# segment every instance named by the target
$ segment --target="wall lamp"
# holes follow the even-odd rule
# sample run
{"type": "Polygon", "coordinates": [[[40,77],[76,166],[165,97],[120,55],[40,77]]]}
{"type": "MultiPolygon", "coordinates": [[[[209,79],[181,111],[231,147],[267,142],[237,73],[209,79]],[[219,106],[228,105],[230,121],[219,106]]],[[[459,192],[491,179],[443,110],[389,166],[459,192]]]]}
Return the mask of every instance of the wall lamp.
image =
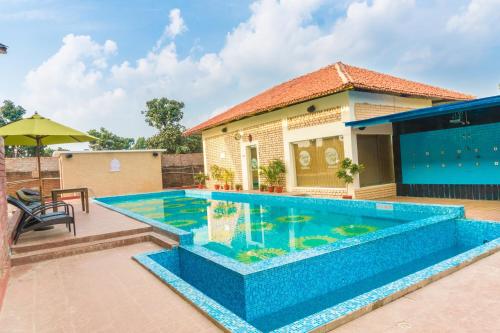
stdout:
{"type": "Polygon", "coordinates": [[[73,156],[73,154],[67,154],[64,156],[68,159],[71,159],[73,156]]]}
{"type": "Polygon", "coordinates": [[[311,113],[316,111],[316,107],[314,105],[310,105],[307,109],[307,112],[311,113]]]}
{"type": "Polygon", "coordinates": [[[221,129],[222,133],[226,133],[228,129],[226,128],[228,127],[225,127],[221,129]]]}
{"type": "Polygon", "coordinates": [[[153,157],[157,157],[159,155],[158,152],[154,152],[152,153],[153,157]]]}

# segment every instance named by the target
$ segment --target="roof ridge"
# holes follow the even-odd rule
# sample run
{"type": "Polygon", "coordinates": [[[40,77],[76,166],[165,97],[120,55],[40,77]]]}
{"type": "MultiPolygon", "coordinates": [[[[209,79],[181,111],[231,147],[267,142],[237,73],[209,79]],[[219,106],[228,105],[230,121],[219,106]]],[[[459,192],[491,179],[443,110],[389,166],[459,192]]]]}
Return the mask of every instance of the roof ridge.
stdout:
{"type": "Polygon", "coordinates": [[[334,66],[337,72],[343,83],[344,84],[352,83],[352,79],[348,73],[344,70],[344,65],[343,63],[339,61],[334,64],[334,66]]]}

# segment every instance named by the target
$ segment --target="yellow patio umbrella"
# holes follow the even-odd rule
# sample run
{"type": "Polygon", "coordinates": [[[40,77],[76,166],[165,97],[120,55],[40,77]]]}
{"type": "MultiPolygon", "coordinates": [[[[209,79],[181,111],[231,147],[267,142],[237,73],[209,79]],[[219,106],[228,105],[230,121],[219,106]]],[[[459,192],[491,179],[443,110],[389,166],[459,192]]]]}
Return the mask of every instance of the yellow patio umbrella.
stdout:
{"type": "Polygon", "coordinates": [[[0,128],[0,136],[4,138],[4,144],[14,146],[35,146],[36,150],[38,170],[38,175],[41,199],[43,203],[42,177],[40,157],[40,151],[42,146],[55,144],[75,143],[93,141],[97,138],[50,120],[35,113],[33,116],[12,122],[0,128]]]}

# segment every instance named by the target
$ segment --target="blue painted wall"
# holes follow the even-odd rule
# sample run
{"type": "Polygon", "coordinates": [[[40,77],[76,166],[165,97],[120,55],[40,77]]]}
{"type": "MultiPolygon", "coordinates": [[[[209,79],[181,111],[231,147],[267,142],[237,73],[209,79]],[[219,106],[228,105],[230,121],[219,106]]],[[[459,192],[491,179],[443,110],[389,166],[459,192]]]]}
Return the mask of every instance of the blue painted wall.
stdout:
{"type": "Polygon", "coordinates": [[[450,129],[404,134],[400,136],[402,179],[402,184],[500,184],[500,123],[493,123],[484,125],[468,126],[450,129]]]}

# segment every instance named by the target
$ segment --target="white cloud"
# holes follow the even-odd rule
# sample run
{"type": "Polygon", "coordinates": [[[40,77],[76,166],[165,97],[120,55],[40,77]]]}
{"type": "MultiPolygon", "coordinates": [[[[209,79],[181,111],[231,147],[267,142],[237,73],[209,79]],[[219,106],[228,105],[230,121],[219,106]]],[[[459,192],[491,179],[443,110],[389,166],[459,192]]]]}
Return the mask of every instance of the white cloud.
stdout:
{"type": "MultiPolygon", "coordinates": [[[[137,136],[150,134],[152,130],[148,129],[140,113],[148,99],[164,96],[186,102],[186,123],[189,127],[274,84],[339,60],[356,65],[394,73],[425,81],[436,80],[436,72],[442,75],[435,84],[446,83],[446,75],[455,75],[467,66],[485,58],[486,43],[477,44],[474,36],[480,34],[482,39],[500,45],[493,32],[476,26],[482,22],[494,22],[500,10],[497,0],[491,0],[486,9],[476,7],[489,1],[469,0],[464,7],[457,7],[456,0],[443,0],[421,4],[413,0],[388,0],[354,1],[347,5],[345,14],[328,24],[319,25],[315,19],[316,14],[332,4],[325,0],[286,1],[262,0],[252,4],[250,17],[227,34],[224,46],[218,52],[180,57],[173,39],[187,29],[181,16],[180,10],[171,10],[163,36],[155,47],[140,59],[113,64],[113,55],[118,52],[117,44],[110,40],[100,44],[88,36],[66,35],[60,49],[44,63],[26,76],[26,93],[20,103],[27,107],[85,129],[105,126],[122,135],[137,136]]],[[[468,77],[462,81],[450,78],[448,88],[456,88],[460,81],[469,92],[473,87],[468,77]]],[[[488,73],[493,81],[500,74],[498,70],[493,69],[488,73]]]]}
{"type": "Polygon", "coordinates": [[[464,10],[448,19],[447,27],[449,31],[456,31],[465,34],[471,34],[475,37],[488,35],[493,37],[495,33],[500,31],[499,25],[500,19],[500,0],[471,0],[464,10]]]}
{"type": "Polygon", "coordinates": [[[165,28],[163,33],[159,40],[156,42],[155,49],[157,50],[161,48],[161,47],[167,39],[172,39],[186,31],[187,31],[187,27],[184,22],[184,19],[182,18],[180,9],[174,7],[169,13],[169,24],[165,28]]]}

